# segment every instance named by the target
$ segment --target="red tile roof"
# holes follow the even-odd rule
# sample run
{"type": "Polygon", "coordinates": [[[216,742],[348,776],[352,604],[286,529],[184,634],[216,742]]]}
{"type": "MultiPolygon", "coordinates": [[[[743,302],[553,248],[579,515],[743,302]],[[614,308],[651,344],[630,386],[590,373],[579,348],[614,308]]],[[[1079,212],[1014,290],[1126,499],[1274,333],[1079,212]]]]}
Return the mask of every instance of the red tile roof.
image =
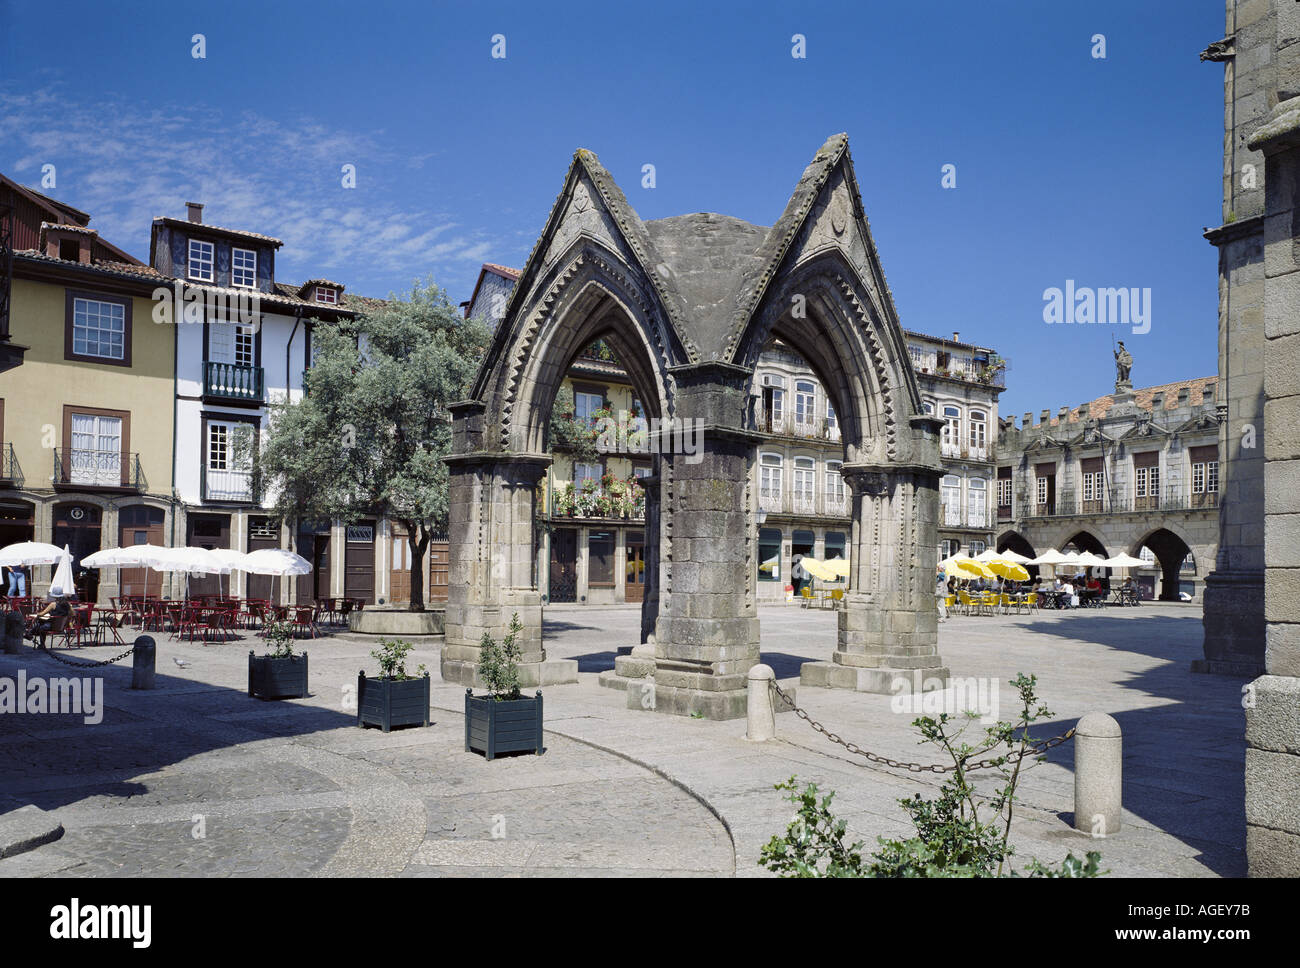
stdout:
{"type": "MultiPolygon", "coordinates": [[[[1189,390],[1187,405],[1198,406],[1213,400],[1215,395],[1206,391],[1216,386],[1220,378],[1216,375],[1137,389],[1133,390],[1133,403],[1138,409],[1154,412],[1153,401],[1155,394],[1163,393],[1162,410],[1172,410],[1179,408],[1178,396],[1181,389],[1189,390]]],[[[1084,405],[1070,409],[1068,421],[1073,422],[1092,417],[1099,419],[1104,418],[1115,401],[1114,394],[1109,394],[1097,398],[1084,405]]],[[[1059,416],[1053,416],[1049,423],[1054,426],[1060,423],[1059,416]]]]}

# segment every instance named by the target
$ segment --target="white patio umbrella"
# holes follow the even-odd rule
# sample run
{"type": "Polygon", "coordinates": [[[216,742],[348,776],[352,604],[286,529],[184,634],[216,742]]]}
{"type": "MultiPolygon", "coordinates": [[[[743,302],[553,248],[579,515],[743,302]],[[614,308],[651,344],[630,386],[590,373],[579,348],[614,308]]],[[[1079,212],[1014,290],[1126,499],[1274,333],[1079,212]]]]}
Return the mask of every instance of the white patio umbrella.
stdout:
{"type": "Polygon", "coordinates": [[[60,561],[65,554],[65,550],[54,545],[40,542],[20,542],[0,549],[0,566],[37,565],[55,564],[60,561]]]}
{"type": "Polygon", "coordinates": [[[186,575],[186,599],[189,593],[189,576],[193,574],[229,574],[229,567],[207,549],[197,548],[176,548],[147,545],[140,546],[142,563],[154,570],[167,573],[182,573],[186,575]]]}
{"type": "Polygon", "coordinates": [[[101,569],[110,567],[137,566],[144,564],[142,553],[139,549],[146,546],[130,546],[132,547],[102,549],[83,558],[81,563],[83,567],[101,569]]]}
{"type": "Polygon", "coordinates": [[[1121,553],[1110,558],[1106,559],[1104,563],[1107,567],[1125,569],[1137,567],[1142,567],[1145,563],[1142,559],[1123,553],[1121,553]]]}
{"type": "Polygon", "coordinates": [[[62,555],[51,582],[50,591],[51,596],[59,595],[69,596],[75,593],[75,583],[72,568],[72,558],[69,548],[66,544],[62,555]]]}
{"type": "MultiPolygon", "coordinates": [[[[224,573],[228,575],[235,570],[243,570],[240,566],[240,562],[245,553],[234,549],[215,548],[208,551],[217,558],[229,569],[224,573]]],[[[230,591],[229,584],[229,577],[227,577],[227,587],[226,592],[228,595],[230,591]]]]}
{"type": "Polygon", "coordinates": [[[1005,558],[1005,555],[998,554],[994,549],[990,548],[975,557],[975,560],[986,564],[994,560],[1001,558],[1005,558]]]}
{"type": "Polygon", "coordinates": [[[313,570],[312,564],[304,558],[289,550],[268,548],[259,550],[243,555],[235,567],[248,573],[274,576],[299,575],[310,574],[313,570]]]}
{"type": "Polygon", "coordinates": [[[83,558],[81,563],[83,567],[100,569],[111,568],[118,569],[118,584],[121,585],[120,568],[125,567],[140,567],[146,565],[144,548],[150,547],[146,545],[134,545],[134,546],[103,549],[83,558]]]}
{"type": "Polygon", "coordinates": [[[1052,575],[1055,577],[1057,567],[1063,564],[1069,564],[1074,562],[1072,558],[1053,549],[1049,549],[1048,551],[1027,562],[1021,562],[1021,564],[1032,564],[1040,566],[1048,566],[1052,568],[1052,575]]]}
{"type": "Polygon", "coordinates": [[[1106,559],[1103,558],[1093,553],[1085,551],[1079,554],[1077,560],[1079,564],[1089,568],[1106,566],[1106,559]]]}
{"type": "Polygon", "coordinates": [[[1023,565],[1032,563],[1032,559],[1028,557],[1018,553],[1008,548],[997,556],[1003,560],[1008,561],[1023,565]]]}

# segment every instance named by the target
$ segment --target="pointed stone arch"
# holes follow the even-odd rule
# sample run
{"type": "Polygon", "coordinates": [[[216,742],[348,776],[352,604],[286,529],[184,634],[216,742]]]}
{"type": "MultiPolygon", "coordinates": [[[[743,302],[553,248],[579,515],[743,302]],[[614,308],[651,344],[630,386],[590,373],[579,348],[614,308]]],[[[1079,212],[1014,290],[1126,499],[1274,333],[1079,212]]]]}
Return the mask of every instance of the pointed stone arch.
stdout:
{"type": "Polygon", "coordinates": [[[853,492],[852,574],[833,662],[804,664],[804,681],[891,693],[900,674],[931,683],[947,678],[935,646],[938,619],[932,592],[936,550],[939,421],[924,414],[901,331],[865,219],[844,135],[829,138],[805,171],[779,222],[769,230],[719,215],[692,215],[642,222],[592,153],[576,152],[559,197],[514,289],[469,400],[453,405],[453,452],[450,458],[451,575],[442,671],[450,681],[473,682],[482,633],[500,637],[515,612],[524,624],[521,680],[526,684],[576,680],[576,664],[548,660],[542,643],[537,546],[538,485],[550,464],[547,436],[551,405],[570,361],[597,336],[609,337],[652,415],[700,431],[701,451],[682,449],[671,433],[656,435],[655,474],[646,480],[647,584],[643,616],[644,641],[633,654],[652,691],[628,690],[628,706],[728,719],[745,715],[745,674],[759,658],[759,631],[755,603],[757,528],[751,477],[756,445],[763,437],[749,419],[754,364],[774,334],[797,340],[833,396],[845,427],[846,459],[841,471],[853,492]],[[796,293],[806,296],[808,314],[794,317],[786,303],[796,293]]]}

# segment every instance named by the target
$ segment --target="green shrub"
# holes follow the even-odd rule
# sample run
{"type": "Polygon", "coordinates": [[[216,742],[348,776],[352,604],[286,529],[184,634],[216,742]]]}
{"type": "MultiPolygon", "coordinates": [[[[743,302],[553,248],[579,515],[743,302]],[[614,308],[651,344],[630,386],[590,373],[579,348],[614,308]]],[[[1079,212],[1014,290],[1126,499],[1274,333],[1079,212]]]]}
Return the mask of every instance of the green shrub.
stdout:
{"type": "MultiPolygon", "coordinates": [[[[401,640],[381,639],[380,647],[371,651],[371,656],[379,662],[381,670],[381,678],[399,680],[404,680],[412,677],[408,675],[405,669],[405,658],[413,648],[411,644],[401,640]]],[[[417,677],[428,674],[423,664],[417,668],[417,677]]]]}
{"type": "MultiPolygon", "coordinates": [[[[1037,741],[1029,735],[1030,725],[1052,715],[1035,695],[1036,677],[1021,674],[1012,683],[1019,692],[1020,712],[1015,723],[1000,722],[986,729],[984,737],[972,747],[961,739],[976,715],[969,713],[967,722],[950,732],[948,713],[916,719],[913,724],[921,731],[922,741],[942,749],[954,762],[953,772],[946,774],[937,799],[926,799],[919,795],[899,800],[916,830],[915,836],[903,840],[878,838],[879,848],[868,861],[861,856],[862,842],[844,846],[846,823],[831,813],[832,792],[821,796],[816,784],[810,783],[800,792],[795,776],[777,786],[798,809],[783,836],[774,836],[760,853],[760,864],[785,877],[995,877],[1019,875],[1006,863],[1015,851],[1008,842],[1021,766],[1026,751],[1037,741]],[[992,768],[1002,775],[1003,785],[982,805],[967,777],[968,765],[994,752],[992,768]]],[[[1051,868],[1032,858],[1023,874],[1032,877],[1096,877],[1105,872],[1099,870],[1100,854],[1091,850],[1082,861],[1069,853],[1059,867],[1051,868]]]]}
{"type": "Polygon", "coordinates": [[[524,630],[517,616],[514,612],[505,639],[499,646],[489,632],[485,631],[480,642],[480,660],[478,672],[493,699],[500,700],[513,700],[521,698],[517,662],[522,653],[517,643],[518,634],[524,630]]]}

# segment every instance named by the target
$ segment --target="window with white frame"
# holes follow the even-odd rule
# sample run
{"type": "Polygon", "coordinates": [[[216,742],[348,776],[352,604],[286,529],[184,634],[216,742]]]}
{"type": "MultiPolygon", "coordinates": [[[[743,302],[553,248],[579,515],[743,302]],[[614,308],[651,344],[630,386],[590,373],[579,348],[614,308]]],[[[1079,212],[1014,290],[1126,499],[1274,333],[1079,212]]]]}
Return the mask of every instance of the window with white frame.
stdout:
{"type": "Polygon", "coordinates": [[[207,282],[214,282],[214,247],[213,243],[190,238],[189,243],[187,269],[188,277],[193,280],[207,282]]]}
{"type": "Polygon", "coordinates": [[[213,420],[208,422],[205,459],[206,479],[205,498],[209,500],[247,500],[251,498],[252,437],[254,428],[246,422],[213,420]]]}
{"type": "Polygon", "coordinates": [[[971,540],[969,546],[970,556],[974,557],[984,553],[987,547],[986,542],[979,540],[971,540]]]}
{"type": "Polygon", "coordinates": [[[574,395],[575,405],[575,419],[586,422],[590,422],[595,412],[604,406],[603,395],[589,392],[575,391],[574,395]]]}
{"type": "Polygon", "coordinates": [[[838,431],[838,418],[833,404],[828,396],[827,403],[827,426],[829,430],[833,432],[838,431]]]}
{"type": "Polygon", "coordinates": [[[125,345],[125,305],[121,303],[82,298],[74,298],[73,325],[73,354],[119,360],[124,359],[125,345]]]}
{"type": "Polygon", "coordinates": [[[946,475],[941,482],[941,491],[942,523],[948,526],[960,526],[962,522],[961,507],[961,478],[955,475],[946,475]]]}
{"type": "Polygon", "coordinates": [[[257,262],[257,255],[255,250],[239,248],[232,248],[232,272],[231,283],[233,287],[255,288],[256,284],[257,262]]]}
{"type": "Polygon", "coordinates": [[[71,413],[71,444],[69,456],[70,472],[69,479],[72,483],[108,486],[119,486],[122,482],[122,454],[123,420],[119,417],[96,414],[71,413]]]}
{"type": "Polygon", "coordinates": [[[256,364],[256,339],[255,328],[251,325],[210,320],[208,328],[208,361],[250,367],[256,364]]]}
{"type": "Polygon", "coordinates": [[[935,404],[929,400],[925,400],[923,403],[923,412],[929,415],[933,415],[935,411],[935,404]]]}
{"type": "Polygon", "coordinates": [[[961,417],[960,408],[953,406],[944,406],[943,411],[944,418],[943,441],[946,451],[950,453],[960,446],[961,434],[961,417]]]}
{"type": "Polygon", "coordinates": [[[795,422],[801,425],[812,424],[814,417],[815,385],[807,381],[797,381],[795,385],[795,422]]]}
{"type": "Polygon", "coordinates": [[[1083,471],[1082,476],[1082,498],[1085,502],[1103,500],[1103,471],[1083,471]]]}
{"type": "Polygon", "coordinates": [[[765,501],[772,502],[779,502],[781,495],[781,491],[783,467],[783,456],[775,453],[764,453],[760,459],[760,498],[765,501]]]}
{"type": "Polygon", "coordinates": [[[1197,494],[1206,493],[1217,493],[1219,486],[1219,467],[1218,460],[1198,462],[1192,463],[1192,492],[1197,494]]]}
{"type": "Polygon", "coordinates": [[[1156,463],[1149,466],[1140,466],[1135,468],[1135,498],[1154,498],[1159,496],[1159,468],[1156,463]]]}
{"type": "Polygon", "coordinates": [[[574,466],[573,481],[575,489],[581,491],[586,480],[592,480],[599,484],[602,474],[602,465],[598,463],[592,463],[576,462],[574,466]]]}
{"type": "Polygon", "coordinates": [[[846,487],[842,474],[842,461],[827,461],[825,467],[825,491],[828,504],[833,507],[842,507],[846,499],[846,487]]]}
{"type": "Polygon", "coordinates": [[[987,523],[987,497],[988,491],[986,479],[978,478],[970,478],[967,483],[967,524],[971,527],[984,527],[987,523]]]}
{"type": "Polygon", "coordinates": [[[980,410],[971,410],[969,416],[969,436],[970,446],[973,452],[973,456],[983,455],[987,442],[987,425],[985,412],[980,410]]]}
{"type": "Polygon", "coordinates": [[[1036,479],[1036,500],[1038,505],[1046,505],[1048,502],[1048,478],[1044,476],[1038,476],[1036,479]]]}
{"type": "Polygon", "coordinates": [[[330,304],[337,304],[337,290],[331,287],[325,287],[317,286],[315,292],[315,301],[319,303],[330,304]]]}
{"type": "Polygon", "coordinates": [[[998,503],[999,507],[1012,507],[1012,478],[998,478],[998,503]]]}
{"type": "Polygon", "coordinates": [[[794,457],[793,464],[793,497],[798,510],[812,511],[815,500],[815,460],[810,457],[794,457]]]}

